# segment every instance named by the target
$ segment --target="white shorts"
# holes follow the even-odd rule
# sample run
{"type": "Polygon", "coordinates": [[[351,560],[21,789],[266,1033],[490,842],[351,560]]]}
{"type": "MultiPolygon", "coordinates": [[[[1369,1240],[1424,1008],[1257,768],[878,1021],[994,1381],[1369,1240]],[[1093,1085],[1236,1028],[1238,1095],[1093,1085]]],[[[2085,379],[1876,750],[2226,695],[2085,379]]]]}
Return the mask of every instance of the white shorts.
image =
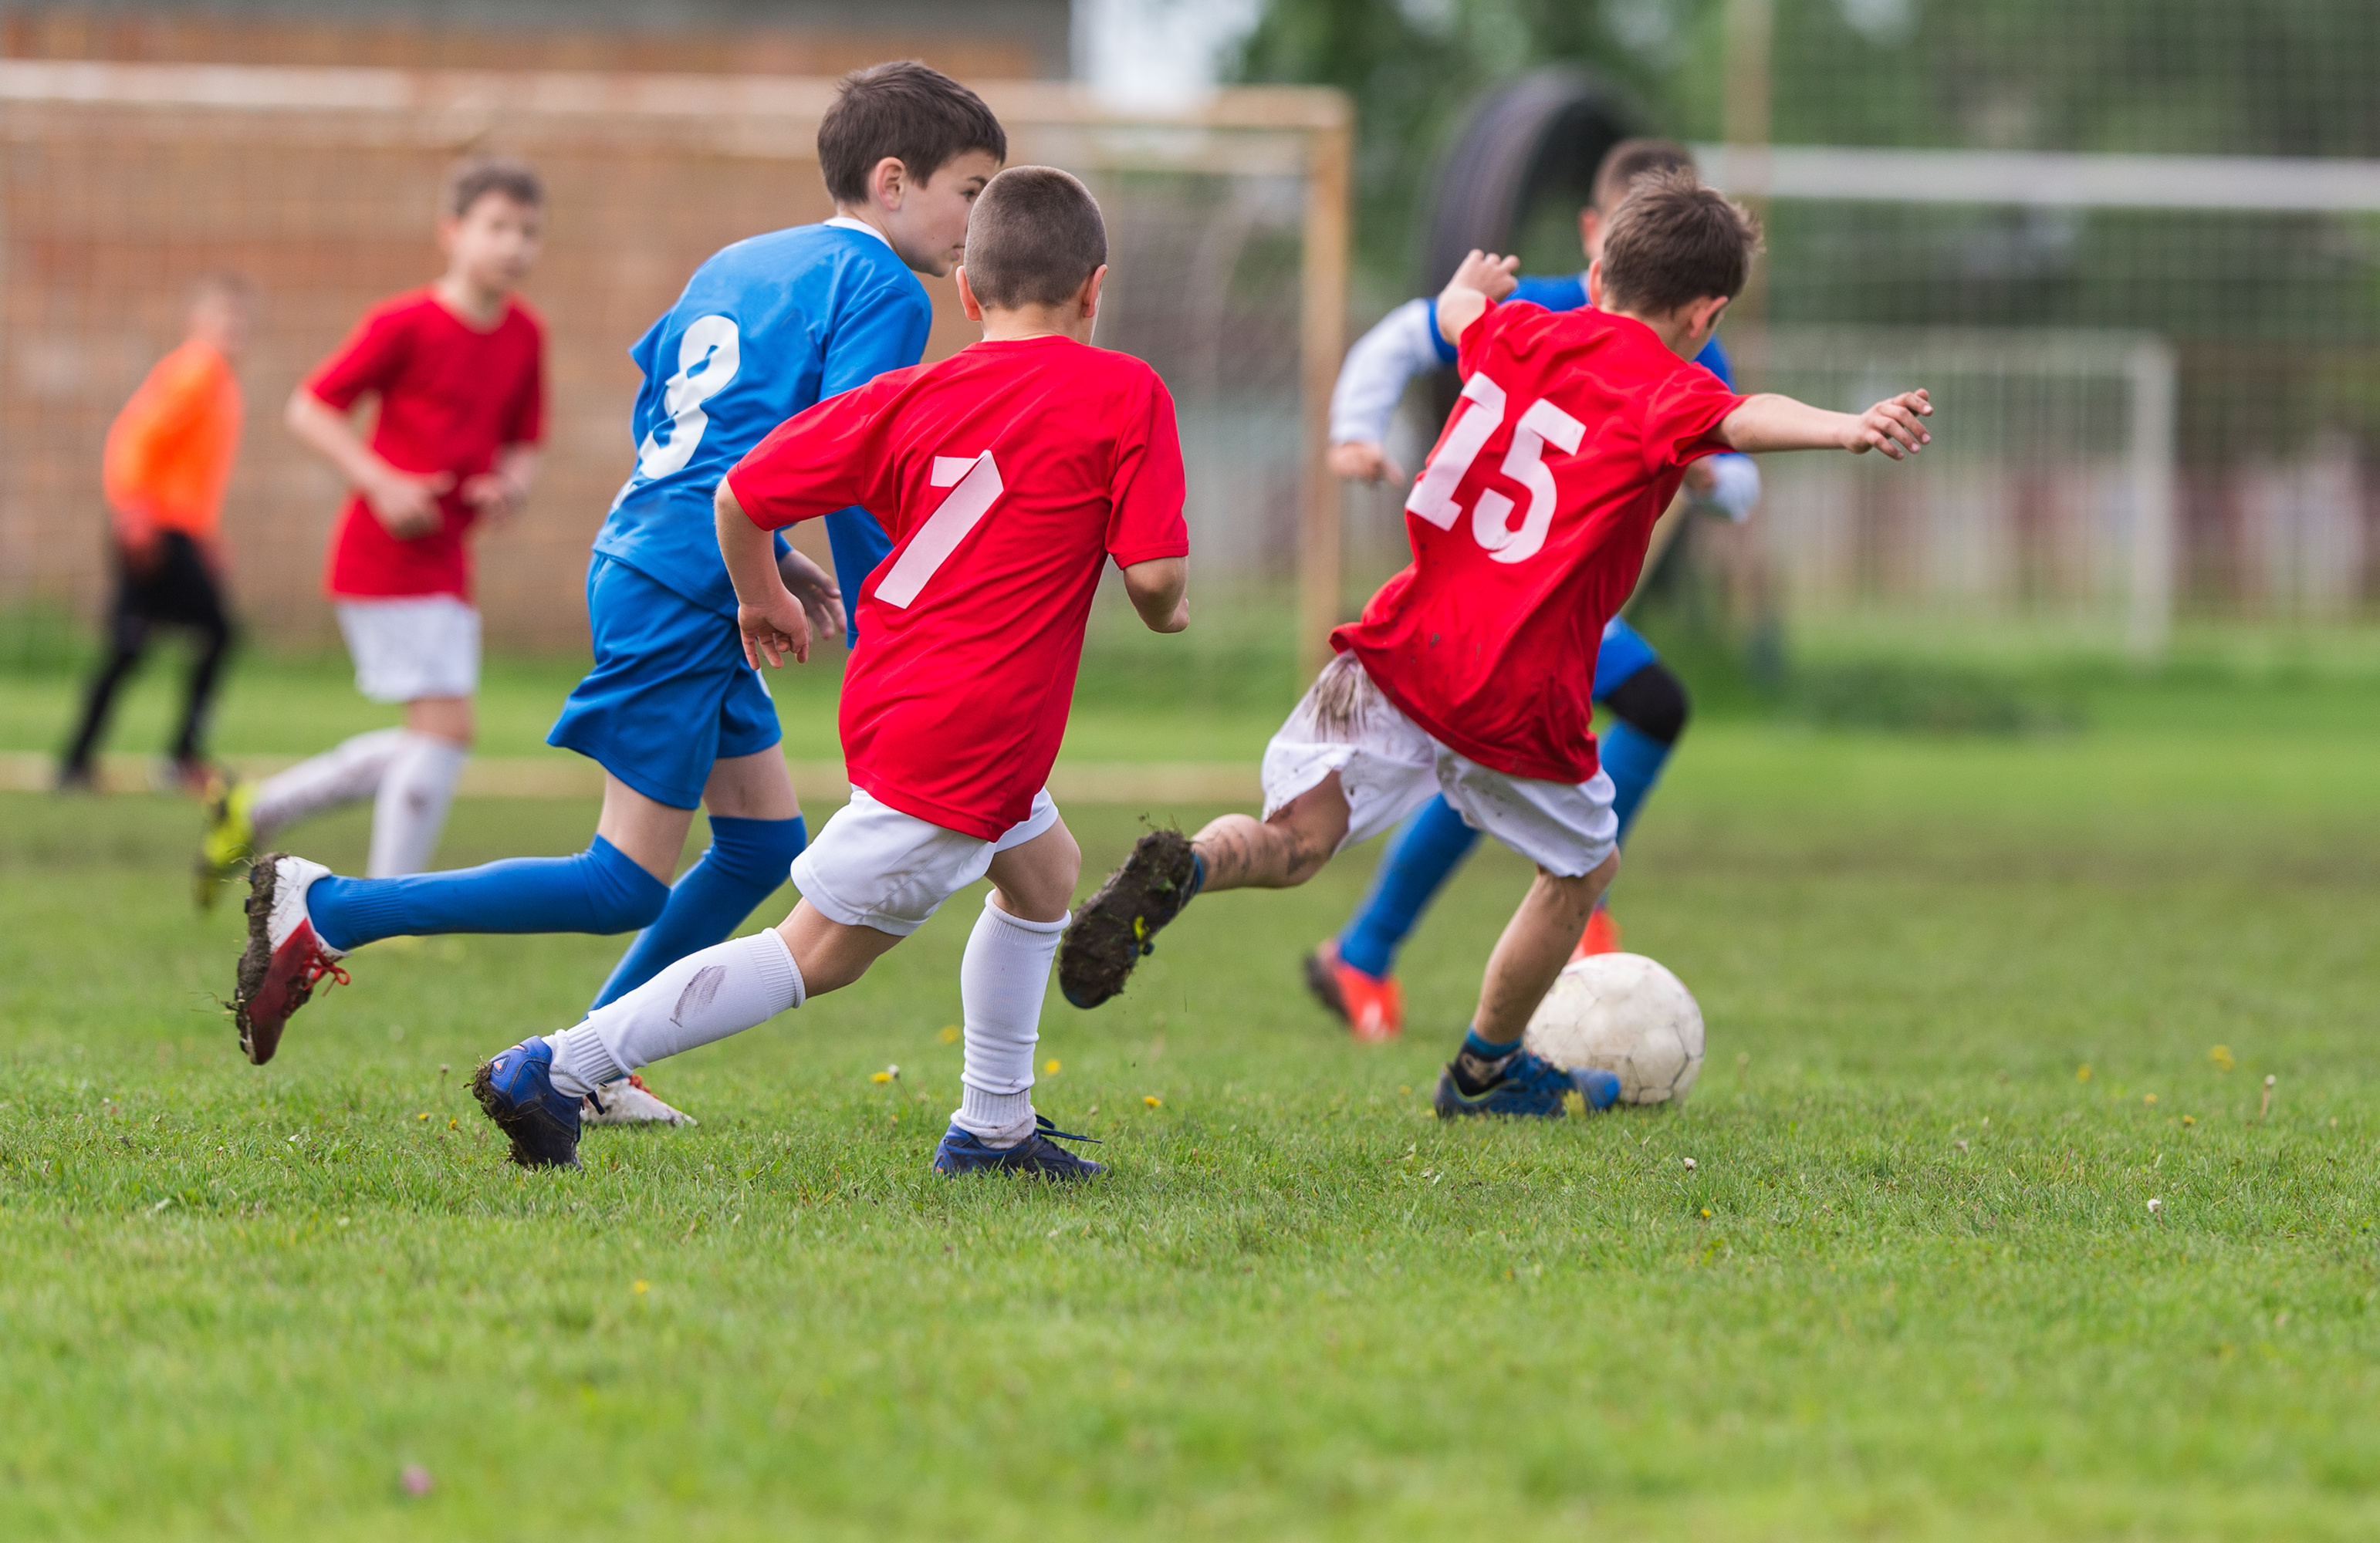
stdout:
{"type": "Polygon", "coordinates": [[[1445,746],[1411,721],[1378,692],[1350,655],[1336,659],[1268,744],[1261,766],[1266,818],[1337,771],[1350,809],[1350,825],[1341,849],[1387,831],[1439,792],[1467,823],[1560,877],[1581,876],[1600,865],[1615,850],[1618,829],[1612,782],[1600,768],[1590,781],[1578,785],[1519,778],[1490,769],[1445,746]],[[1318,695],[1334,682],[1352,701],[1351,722],[1342,729],[1326,729],[1317,720],[1318,695]],[[1343,670],[1354,678],[1333,681],[1343,670]]]}
{"type": "Polygon", "coordinates": [[[356,669],[356,685],[360,693],[375,702],[395,704],[433,697],[463,697],[475,695],[480,677],[481,621],[477,609],[456,597],[443,595],[378,599],[340,599],[334,608],[356,669]]]}
{"type": "Polygon", "coordinates": [[[950,830],[886,805],[861,789],[853,788],[848,803],[833,814],[791,865],[791,878],[804,899],[830,920],[904,936],[915,932],[953,895],[984,876],[994,856],[1038,837],[1057,823],[1059,812],[1046,790],[1037,793],[1028,815],[993,841],[950,830]]]}

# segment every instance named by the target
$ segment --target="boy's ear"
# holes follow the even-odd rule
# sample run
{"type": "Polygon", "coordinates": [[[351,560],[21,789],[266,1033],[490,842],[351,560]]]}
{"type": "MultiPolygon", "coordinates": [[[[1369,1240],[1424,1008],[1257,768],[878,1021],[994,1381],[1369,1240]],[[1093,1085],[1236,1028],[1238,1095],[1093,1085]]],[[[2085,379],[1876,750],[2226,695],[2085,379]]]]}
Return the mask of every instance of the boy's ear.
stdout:
{"type": "Polygon", "coordinates": [[[1096,318],[1104,280],[1110,271],[1108,265],[1103,263],[1094,270],[1076,295],[1076,302],[1080,315],[1087,319],[1096,318]]]}
{"type": "Polygon", "coordinates": [[[965,268],[963,264],[953,269],[953,275],[964,314],[969,320],[979,322],[984,319],[982,307],[971,286],[965,268]]]}
{"type": "Polygon", "coordinates": [[[1690,337],[1707,340],[1715,332],[1721,316],[1731,303],[1731,296],[1710,296],[1687,303],[1690,319],[1690,337]]]}
{"type": "MultiPolygon", "coordinates": [[[[1597,259],[1590,262],[1585,282],[1588,303],[1591,307],[1600,310],[1606,308],[1603,297],[1602,273],[1603,266],[1601,259],[1597,259]]],[[[1583,215],[1582,225],[1585,222],[1583,215]]]]}
{"type": "Polygon", "coordinates": [[[880,206],[889,210],[897,210],[901,208],[911,183],[905,165],[898,157],[887,156],[880,159],[870,170],[868,186],[872,198],[880,206]]]}
{"type": "Polygon", "coordinates": [[[452,256],[462,223],[459,218],[450,213],[442,213],[437,220],[435,230],[438,247],[442,255],[452,256]]]}
{"type": "Polygon", "coordinates": [[[1582,252],[1592,262],[1595,259],[1602,220],[1601,213],[1590,203],[1579,211],[1578,224],[1582,252]]]}

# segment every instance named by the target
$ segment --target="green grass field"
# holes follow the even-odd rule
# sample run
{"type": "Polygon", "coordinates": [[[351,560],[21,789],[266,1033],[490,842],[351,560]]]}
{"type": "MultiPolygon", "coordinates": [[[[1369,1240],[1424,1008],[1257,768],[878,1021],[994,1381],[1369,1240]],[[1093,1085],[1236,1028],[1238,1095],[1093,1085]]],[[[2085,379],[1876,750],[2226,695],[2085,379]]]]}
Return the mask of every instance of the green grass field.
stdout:
{"type": "MultiPolygon", "coordinates": [[[[1639,834],[1617,900],[1630,939],[1693,985],[1710,1022],[1710,1060],[1690,1103],[1544,1127],[1440,1127],[1425,1103],[1524,869],[1490,850],[1459,878],[1405,956],[1415,1028],[1390,1049],[1350,1045],[1296,989],[1296,955],[1344,916],[1373,861],[1354,853],[1305,891],[1202,901],[1109,1009],[1048,1009],[1041,1107],[1105,1139],[1115,1178],[1086,1192],[933,1178],[924,1165],[957,1091],[955,960],[977,901],[965,896],[859,986],[654,1073],[698,1129],[589,1133],[584,1174],[514,1171],[461,1085],[477,1056],[572,1021],[619,948],[614,939],[447,939],[365,950],[263,1070],[241,1063],[212,996],[229,990],[237,912],[194,915],[186,898],[187,803],[0,797],[0,1534],[11,1537],[917,1537],[2372,1538],[2380,1525],[2380,1135],[2373,1048],[2380,1034],[2380,681],[2368,672],[2180,672],[2132,683],[2111,672],[2053,680],[2066,727],[2032,735],[1937,737],[1830,729],[1791,713],[1715,715],[1696,727],[1639,834]]],[[[225,709],[226,749],[295,752],[374,721],[328,664],[257,665],[225,709]]],[[[1252,756],[1279,702],[1217,696],[1184,734],[1124,693],[1091,693],[1074,742],[1098,759],[1252,756]]],[[[592,809],[570,802],[461,804],[441,861],[577,849],[592,809]]],[[[490,693],[490,749],[528,753],[569,677],[566,662],[499,669],[490,693]]],[[[71,682],[39,671],[0,680],[0,748],[48,748],[71,682]]],[[[1140,809],[1071,809],[1095,878],[1133,838],[1140,809]]],[[[327,819],[297,844],[338,864],[361,859],[362,816],[327,819]]],[[[778,693],[813,717],[832,684],[778,693]]]]}

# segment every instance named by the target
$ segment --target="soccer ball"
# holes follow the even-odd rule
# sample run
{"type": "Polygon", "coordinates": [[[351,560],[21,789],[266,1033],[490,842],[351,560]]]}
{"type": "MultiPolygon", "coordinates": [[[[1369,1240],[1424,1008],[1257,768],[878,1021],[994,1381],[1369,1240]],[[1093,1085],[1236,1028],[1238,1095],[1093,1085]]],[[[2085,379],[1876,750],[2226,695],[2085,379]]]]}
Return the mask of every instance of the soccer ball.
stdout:
{"type": "Polygon", "coordinates": [[[1658,962],[1640,955],[1612,952],[1573,961],[1563,970],[1526,1026],[1525,1047],[1564,1070],[1590,1067],[1610,1071],[1620,1079],[1621,1102],[1645,1104],[1684,1100],[1699,1072],[1705,1055],[1705,1026],[1696,1002],[1677,977],[1658,962]]]}

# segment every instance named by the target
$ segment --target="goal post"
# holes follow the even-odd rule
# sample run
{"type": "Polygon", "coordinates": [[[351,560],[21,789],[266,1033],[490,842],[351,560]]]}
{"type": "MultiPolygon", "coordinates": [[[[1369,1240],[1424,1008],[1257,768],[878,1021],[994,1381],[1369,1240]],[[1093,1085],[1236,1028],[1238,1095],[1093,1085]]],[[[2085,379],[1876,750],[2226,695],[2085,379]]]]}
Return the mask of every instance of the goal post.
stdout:
{"type": "MultiPolygon", "coordinates": [[[[434,273],[431,229],[440,175],[458,154],[516,152],[537,163],[551,189],[546,252],[526,292],[550,323],[549,469],[521,528],[489,536],[480,567],[492,638],[534,647],[581,642],[584,551],[632,457],[626,429],[637,380],[625,351],[703,259],[734,239],[832,213],[815,168],[817,124],[836,90],[832,78],[141,65],[0,60],[0,353],[17,386],[0,399],[0,602],[97,597],[100,449],[107,423],[151,363],[175,343],[189,283],[212,269],[248,272],[265,295],[261,326],[243,370],[252,419],[226,509],[243,601],[261,632],[290,641],[331,635],[315,577],[341,492],[333,476],[271,427],[281,401],[371,301],[434,273]]],[[[1234,88],[1182,107],[1122,105],[1062,83],[972,81],[1010,133],[1010,162],[1055,163],[1085,176],[1107,211],[1113,271],[1099,341],[1149,359],[1176,393],[1191,478],[1194,565],[1203,584],[1272,584],[1295,572],[1300,649],[1318,657],[1338,603],[1338,499],[1324,464],[1328,396],[1344,344],[1352,113],[1343,94],[1320,88],[1234,88]]],[[[952,353],[971,336],[948,282],[927,281],[937,313],[929,358],[952,353]]]]}

